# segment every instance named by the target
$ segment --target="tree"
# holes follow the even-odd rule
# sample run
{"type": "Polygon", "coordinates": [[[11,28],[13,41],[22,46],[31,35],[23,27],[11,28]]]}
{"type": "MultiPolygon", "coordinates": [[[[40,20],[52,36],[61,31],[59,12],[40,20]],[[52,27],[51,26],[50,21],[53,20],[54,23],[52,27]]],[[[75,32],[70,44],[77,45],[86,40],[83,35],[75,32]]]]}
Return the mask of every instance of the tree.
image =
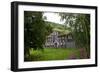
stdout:
{"type": "Polygon", "coordinates": [[[24,30],[25,28],[24,33],[24,43],[25,47],[24,45],[25,53],[25,54],[28,53],[30,48],[32,48],[36,50],[37,49],[43,49],[43,47],[45,36],[45,23],[43,19],[42,18],[42,12],[35,12],[29,11],[25,11],[24,14],[25,18],[24,16],[24,22],[25,20],[24,25],[24,30]]]}
{"type": "Polygon", "coordinates": [[[73,34],[74,39],[77,47],[81,48],[85,48],[87,51],[87,56],[89,59],[90,55],[90,15],[89,14],[85,14],[73,13],[60,13],[59,15],[61,16],[61,20],[65,20],[65,24],[67,28],[68,25],[70,27],[73,34]]]}
{"type": "Polygon", "coordinates": [[[46,25],[44,20],[43,17],[43,13],[41,12],[25,11],[24,14],[25,18],[24,16],[24,49],[25,53],[23,54],[29,53],[29,49],[32,48],[35,50],[39,49],[43,50],[43,46],[45,42],[46,38],[46,37],[48,33],[52,28],[49,28],[51,27],[46,25]]]}
{"type": "Polygon", "coordinates": [[[88,14],[81,14],[77,16],[75,24],[75,29],[74,33],[77,33],[75,34],[74,34],[76,39],[76,43],[80,45],[79,46],[86,49],[87,53],[87,56],[89,59],[90,55],[90,15],[88,14]]]}

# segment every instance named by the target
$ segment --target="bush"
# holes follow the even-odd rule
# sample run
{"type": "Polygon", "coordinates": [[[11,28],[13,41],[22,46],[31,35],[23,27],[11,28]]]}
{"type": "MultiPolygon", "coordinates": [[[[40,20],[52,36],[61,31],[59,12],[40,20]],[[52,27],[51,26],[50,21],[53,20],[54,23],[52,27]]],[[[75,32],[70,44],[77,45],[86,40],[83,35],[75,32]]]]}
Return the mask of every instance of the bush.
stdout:
{"type": "Polygon", "coordinates": [[[40,50],[30,50],[30,56],[27,58],[31,61],[36,61],[40,60],[40,59],[42,56],[42,51],[40,50]]]}

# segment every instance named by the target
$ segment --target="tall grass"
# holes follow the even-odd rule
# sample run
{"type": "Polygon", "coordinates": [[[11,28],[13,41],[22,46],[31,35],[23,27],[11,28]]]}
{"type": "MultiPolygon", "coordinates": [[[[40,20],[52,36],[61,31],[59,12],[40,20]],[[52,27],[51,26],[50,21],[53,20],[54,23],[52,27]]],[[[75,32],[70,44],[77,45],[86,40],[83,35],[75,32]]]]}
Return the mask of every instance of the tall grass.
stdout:
{"type": "Polygon", "coordinates": [[[79,49],[73,48],[67,48],[69,49],[65,48],[45,48],[44,51],[39,50],[35,50],[31,49],[30,51],[30,55],[27,56],[25,61],[42,61],[55,60],[62,60],[75,59],[80,59],[80,53],[79,49]]]}

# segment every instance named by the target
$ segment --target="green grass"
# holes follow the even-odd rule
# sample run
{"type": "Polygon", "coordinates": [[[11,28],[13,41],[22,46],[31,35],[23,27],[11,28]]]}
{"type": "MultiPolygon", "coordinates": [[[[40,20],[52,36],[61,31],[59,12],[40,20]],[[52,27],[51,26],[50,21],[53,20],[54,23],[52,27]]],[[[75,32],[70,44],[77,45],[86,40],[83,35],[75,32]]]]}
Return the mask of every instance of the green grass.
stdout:
{"type": "Polygon", "coordinates": [[[63,60],[72,59],[70,57],[72,56],[73,57],[74,55],[75,59],[79,59],[80,58],[80,54],[79,49],[71,48],[66,49],[68,48],[45,48],[44,51],[39,50],[35,50],[31,49],[30,51],[30,55],[27,55],[25,59],[25,61],[42,61],[55,60],[63,60]]]}

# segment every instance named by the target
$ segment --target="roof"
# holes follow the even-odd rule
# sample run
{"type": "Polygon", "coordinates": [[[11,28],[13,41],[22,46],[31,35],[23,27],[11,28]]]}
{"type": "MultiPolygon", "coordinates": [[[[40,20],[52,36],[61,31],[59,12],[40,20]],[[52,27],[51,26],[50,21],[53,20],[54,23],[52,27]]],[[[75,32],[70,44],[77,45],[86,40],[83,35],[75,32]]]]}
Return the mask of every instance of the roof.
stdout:
{"type": "Polygon", "coordinates": [[[71,31],[66,29],[67,30],[63,29],[54,28],[53,31],[55,31],[59,33],[61,35],[67,35],[71,33],[71,31]]]}

